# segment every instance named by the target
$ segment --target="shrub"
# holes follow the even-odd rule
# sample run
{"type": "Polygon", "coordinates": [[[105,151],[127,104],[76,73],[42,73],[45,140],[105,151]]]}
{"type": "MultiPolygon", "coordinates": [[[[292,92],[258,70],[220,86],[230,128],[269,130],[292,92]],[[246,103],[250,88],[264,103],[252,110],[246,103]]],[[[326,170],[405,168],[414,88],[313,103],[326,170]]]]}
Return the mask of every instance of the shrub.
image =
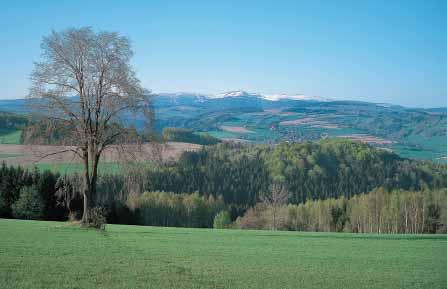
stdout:
{"type": "Polygon", "coordinates": [[[42,217],[44,209],[44,204],[42,199],[37,189],[33,186],[28,187],[23,187],[20,193],[20,198],[12,205],[13,217],[21,219],[38,219],[42,217]]]}
{"type": "Polygon", "coordinates": [[[105,230],[106,220],[106,211],[104,208],[98,207],[93,207],[95,208],[90,209],[87,221],[82,223],[82,226],[101,230],[105,230]]]}
{"type": "Polygon", "coordinates": [[[213,226],[216,229],[222,229],[229,228],[231,224],[230,214],[226,211],[221,211],[215,216],[213,226]]]}
{"type": "Polygon", "coordinates": [[[265,215],[268,207],[263,204],[257,204],[256,206],[247,210],[243,216],[237,218],[235,222],[235,227],[241,229],[269,229],[268,219],[265,215]]]}

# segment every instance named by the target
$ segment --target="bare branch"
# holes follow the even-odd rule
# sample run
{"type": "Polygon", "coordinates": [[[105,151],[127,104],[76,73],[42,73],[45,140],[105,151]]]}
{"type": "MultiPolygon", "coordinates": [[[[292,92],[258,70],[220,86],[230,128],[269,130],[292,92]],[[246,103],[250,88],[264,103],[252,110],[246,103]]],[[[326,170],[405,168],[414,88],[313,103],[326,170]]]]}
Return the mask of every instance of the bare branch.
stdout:
{"type": "MultiPolygon", "coordinates": [[[[133,54],[128,39],[113,32],[95,32],[90,28],[68,29],[59,33],[53,31],[50,35],[43,38],[42,49],[42,62],[36,63],[31,77],[33,85],[30,91],[30,99],[37,99],[41,108],[45,108],[47,120],[55,123],[54,127],[59,127],[65,134],[59,138],[61,142],[68,141],[75,142],[76,147],[75,151],[85,165],[85,184],[84,202],[90,195],[95,193],[98,163],[104,150],[111,145],[116,145],[123,151],[128,151],[127,144],[134,144],[136,140],[129,129],[122,120],[132,114],[146,118],[145,124],[151,123],[153,113],[149,98],[142,87],[130,64],[130,59],[133,54]]],[[[69,151],[75,152],[72,149],[65,149],[61,151],[48,154],[44,157],[69,151]]]]}
{"type": "Polygon", "coordinates": [[[80,153],[75,149],[66,149],[55,152],[45,153],[44,155],[40,157],[36,160],[35,159],[35,163],[37,163],[44,159],[54,155],[63,154],[68,152],[72,152],[79,156],[80,157],[82,157],[80,153]]]}

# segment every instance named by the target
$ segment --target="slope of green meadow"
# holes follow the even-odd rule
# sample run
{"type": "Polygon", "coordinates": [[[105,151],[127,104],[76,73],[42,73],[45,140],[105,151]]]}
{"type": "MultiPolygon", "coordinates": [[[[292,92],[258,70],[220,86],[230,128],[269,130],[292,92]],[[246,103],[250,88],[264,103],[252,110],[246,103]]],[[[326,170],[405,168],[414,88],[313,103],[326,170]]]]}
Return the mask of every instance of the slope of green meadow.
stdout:
{"type": "Polygon", "coordinates": [[[21,130],[4,128],[0,128],[0,144],[20,144],[21,132],[22,134],[21,130]]]}
{"type": "MultiPolygon", "coordinates": [[[[84,170],[84,165],[81,163],[53,163],[55,164],[47,163],[38,163],[27,167],[31,168],[35,167],[42,171],[49,170],[53,172],[57,172],[61,174],[67,174],[82,173],[84,170]]],[[[98,166],[98,174],[115,174],[121,172],[121,168],[119,163],[115,162],[100,162],[98,166]]]]}
{"type": "Polygon", "coordinates": [[[112,225],[108,225],[105,232],[82,229],[69,223],[13,220],[0,219],[0,288],[258,288],[447,288],[447,236],[437,235],[426,236],[418,235],[362,235],[338,233],[311,233],[165,228],[112,225]]]}

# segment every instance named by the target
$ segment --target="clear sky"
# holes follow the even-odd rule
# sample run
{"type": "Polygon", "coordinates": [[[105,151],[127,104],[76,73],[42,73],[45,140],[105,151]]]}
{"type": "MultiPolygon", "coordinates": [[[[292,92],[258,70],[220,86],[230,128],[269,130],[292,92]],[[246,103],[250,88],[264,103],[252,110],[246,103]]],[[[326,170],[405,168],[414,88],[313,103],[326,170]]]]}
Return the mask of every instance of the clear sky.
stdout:
{"type": "Polygon", "coordinates": [[[329,98],[350,99],[426,107],[447,106],[447,0],[407,1],[297,1],[153,1],[38,1],[0,0],[0,98],[22,98],[27,92],[33,62],[39,59],[41,38],[52,30],[61,30],[68,27],[90,26],[97,30],[117,31],[131,38],[135,54],[133,64],[144,86],[156,92],[188,91],[206,93],[215,93],[239,89],[263,93],[281,93],[315,95],[329,98]]]}

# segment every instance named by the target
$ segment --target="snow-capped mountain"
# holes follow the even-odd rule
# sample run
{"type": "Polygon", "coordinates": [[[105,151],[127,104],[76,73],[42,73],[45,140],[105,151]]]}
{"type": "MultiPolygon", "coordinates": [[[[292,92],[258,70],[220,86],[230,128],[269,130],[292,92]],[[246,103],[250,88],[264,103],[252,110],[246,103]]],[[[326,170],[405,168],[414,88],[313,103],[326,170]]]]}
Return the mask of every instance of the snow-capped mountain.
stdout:
{"type": "Polygon", "coordinates": [[[277,94],[264,94],[249,92],[242,90],[237,90],[233,91],[230,91],[210,96],[212,98],[224,98],[231,97],[229,98],[242,97],[255,97],[266,100],[270,101],[289,100],[315,101],[329,101],[329,99],[324,98],[317,96],[311,96],[300,94],[291,94],[293,95],[283,93],[277,94]]]}
{"type": "Polygon", "coordinates": [[[212,98],[228,98],[228,97],[232,98],[239,97],[254,97],[263,98],[261,94],[247,92],[243,90],[236,90],[234,91],[230,91],[222,93],[216,94],[209,97],[212,98]]]}
{"type": "Polygon", "coordinates": [[[291,100],[313,101],[330,101],[330,99],[325,98],[318,96],[311,96],[300,94],[288,95],[290,94],[265,94],[267,95],[263,95],[263,98],[267,100],[274,101],[282,100],[286,99],[291,100]]]}
{"type": "Polygon", "coordinates": [[[330,101],[330,99],[325,98],[317,96],[311,96],[300,94],[286,94],[282,93],[278,94],[262,94],[254,92],[249,92],[242,90],[235,90],[216,94],[205,94],[185,92],[173,93],[161,93],[157,95],[170,97],[174,100],[180,97],[185,97],[194,98],[201,102],[206,101],[206,99],[241,98],[257,98],[262,100],[273,101],[286,100],[309,101],[330,101]]]}

